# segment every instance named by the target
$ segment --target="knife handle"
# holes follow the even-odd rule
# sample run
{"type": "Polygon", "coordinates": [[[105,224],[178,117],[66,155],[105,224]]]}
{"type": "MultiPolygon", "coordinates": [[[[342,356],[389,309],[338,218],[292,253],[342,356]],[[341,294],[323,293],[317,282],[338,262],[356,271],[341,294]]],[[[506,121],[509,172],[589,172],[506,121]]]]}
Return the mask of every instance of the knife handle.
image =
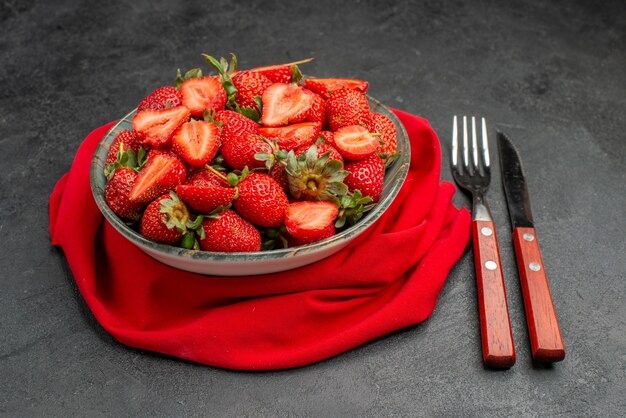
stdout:
{"type": "Polygon", "coordinates": [[[497,368],[510,368],[515,362],[516,357],[506,298],[506,293],[497,241],[495,225],[493,221],[476,220],[472,221],[472,233],[477,281],[478,298],[481,332],[483,360],[488,367],[497,368]]]}
{"type": "Polygon", "coordinates": [[[536,235],[535,229],[531,227],[516,227],[513,231],[514,243],[521,286],[524,302],[531,345],[531,351],[533,359],[538,362],[557,362],[563,360],[565,356],[565,350],[550,291],[536,235]]]}

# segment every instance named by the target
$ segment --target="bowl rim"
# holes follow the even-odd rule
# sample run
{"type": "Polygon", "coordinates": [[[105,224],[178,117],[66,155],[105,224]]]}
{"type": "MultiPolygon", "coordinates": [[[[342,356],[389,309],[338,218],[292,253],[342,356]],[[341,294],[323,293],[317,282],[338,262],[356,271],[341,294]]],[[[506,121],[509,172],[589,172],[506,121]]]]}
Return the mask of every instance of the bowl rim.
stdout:
{"type": "Polygon", "coordinates": [[[343,240],[359,235],[371,226],[386,211],[397,196],[400,189],[404,183],[409,172],[411,150],[409,137],[404,126],[396,115],[389,108],[373,97],[366,95],[368,99],[379,107],[385,109],[395,124],[399,134],[403,137],[405,150],[392,165],[400,165],[388,193],[354,225],[326,239],[309,244],[281,249],[263,250],[256,252],[212,252],[201,250],[186,249],[152,241],[146,238],[130,227],[110,209],[104,197],[104,189],[96,183],[97,176],[103,176],[104,160],[98,155],[106,155],[103,148],[108,152],[108,147],[103,144],[116,129],[136,112],[136,108],[117,121],[100,140],[93,154],[90,166],[90,185],[93,197],[104,218],[121,234],[134,244],[140,247],[147,247],[154,251],[165,254],[215,262],[226,261],[230,263],[234,261],[251,262],[297,256],[315,252],[320,249],[339,244],[343,240]]]}

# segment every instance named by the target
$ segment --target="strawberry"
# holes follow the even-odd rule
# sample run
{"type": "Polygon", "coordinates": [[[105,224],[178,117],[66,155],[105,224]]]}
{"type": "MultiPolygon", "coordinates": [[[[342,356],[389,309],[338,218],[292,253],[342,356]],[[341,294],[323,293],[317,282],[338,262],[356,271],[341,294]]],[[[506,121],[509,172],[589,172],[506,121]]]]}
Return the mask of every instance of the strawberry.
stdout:
{"type": "Polygon", "coordinates": [[[134,170],[127,168],[121,168],[116,170],[112,177],[107,183],[105,187],[105,197],[108,204],[112,211],[117,215],[122,218],[135,221],[139,218],[139,213],[143,207],[142,204],[129,201],[129,195],[138,175],[134,170]]]}
{"type": "Polygon", "coordinates": [[[281,149],[288,150],[294,149],[303,146],[310,146],[319,136],[321,129],[321,123],[317,122],[306,122],[302,123],[279,127],[263,127],[259,128],[259,134],[269,139],[276,139],[278,145],[281,149]]]}
{"type": "Polygon", "coordinates": [[[308,59],[286,64],[275,65],[255,68],[248,71],[253,72],[257,72],[262,74],[273,82],[276,83],[283,83],[298,82],[297,78],[302,76],[300,75],[297,65],[306,63],[312,61],[313,57],[308,59]],[[295,80],[293,75],[296,75],[295,80]]]}
{"type": "Polygon", "coordinates": [[[229,187],[225,187],[213,184],[194,185],[186,183],[176,186],[176,192],[180,198],[193,209],[201,213],[209,213],[221,206],[225,207],[231,203],[236,197],[237,193],[237,189],[229,187]]]}
{"type": "Polygon", "coordinates": [[[238,185],[239,195],[237,199],[234,203],[234,207],[243,218],[257,225],[265,227],[278,227],[282,225],[285,211],[288,204],[288,198],[281,186],[270,175],[256,172],[252,172],[245,177],[238,185]]]}
{"type": "Polygon", "coordinates": [[[226,92],[221,83],[218,77],[209,76],[201,78],[191,78],[183,82],[180,87],[183,105],[190,109],[192,117],[202,117],[206,109],[216,111],[223,110],[226,104],[227,97],[226,92]]]}
{"type": "Polygon", "coordinates": [[[329,126],[333,132],[344,126],[357,125],[368,126],[370,112],[368,100],[364,94],[355,90],[345,89],[340,89],[332,92],[326,102],[326,114],[329,126]]]}
{"type": "Polygon", "coordinates": [[[322,201],[304,201],[289,204],[285,214],[285,222],[286,230],[293,239],[295,244],[302,245],[325,239],[335,234],[334,222],[338,214],[338,209],[336,205],[330,202],[322,201]]]}
{"type": "Polygon", "coordinates": [[[169,151],[151,150],[147,156],[147,162],[139,174],[130,192],[129,198],[132,202],[145,203],[149,202],[166,192],[173,189],[185,180],[187,172],[186,168],[183,162],[179,160],[177,156],[169,151]]]}
{"type": "Polygon", "coordinates": [[[380,143],[378,137],[374,134],[370,133],[367,129],[359,125],[354,125],[341,128],[334,133],[334,143],[337,150],[341,153],[344,158],[352,160],[359,160],[367,157],[375,153],[380,143]]]}
{"type": "Polygon", "coordinates": [[[215,116],[215,120],[221,127],[221,137],[222,143],[226,143],[232,138],[240,136],[244,136],[249,133],[257,133],[259,128],[258,124],[252,120],[236,112],[229,110],[218,111],[215,116]]]}
{"type": "Polygon", "coordinates": [[[231,187],[224,175],[216,173],[216,171],[202,167],[203,168],[195,168],[195,171],[190,172],[188,177],[184,184],[201,186],[206,185],[212,185],[224,187],[231,187]]]}
{"type": "Polygon", "coordinates": [[[172,150],[185,160],[189,164],[193,166],[201,166],[206,164],[214,158],[220,146],[220,136],[219,129],[216,124],[203,121],[192,120],[183,124],[176,130],[172,136],[172,150]]]}
{"type": "Polygon", "coordinates": [[[157,89],[143,99],[140,103],[137,109],[138,111],[150,109],[155,110],[160,110],[180,106],[182,103],[182,96],[179,90],[171,86],[165,86],[157,89]]]}
{"type": "Polygon", "coordinates": [[[344,180],[350,191],[360,190],[363,196],[370,196],[375,203],[379,200],[383,189],[385,168],[382,160],[377,155],[373,155],[367,158],[357,161],[353,161],[346,163],[345,168],[350,173],[344,180]]]}
{"type": "Polygon", "coordinates": [[[284,168],[281,164],[274,164],[268,173],[281,187],[286,193],[289,191],[289,187],[288,178],[284,168]]]}
{"type": "Polygon", "coordinates": [[[182,238],[187,229],[186,225],[190,219],[190,215],[188,210],[184,203],[179,200],[176,194],[172,193],[162,195],[149,204],[144,212],[140,222],[139,229],[140,234],[151,240],[172,245],[177,244],[182,238]]]}
{"type": "Polygon", "coordinates": [[[259,134],[249,133],[242,136],[233,137],[228,141],[224,142],[221,150],[221,154],[227,164],[234,169],[241,170],[247,166],[251,168],[264,166],[264,162],[255,159],[255,154],[260,153],[272,153],[272,148],[259,134]]]}
{"type": "Polygon", "coordinates": [[[320,96],[314,93],[310,93],[313,95],[313,101],[306,115],[305,120],[313,122],[319,122],[324,124],[326,116],[326,108],[324,99],[320,96]]]}
{"type": "Polygon", "coordinates": [[[295,84],[289,84],[275,83],[266,88],[262,96],[262,102],[263,106],[261,120],[263,125],[272,127],[301,122],[306,119],[308,111],[314,100],[314,96],[302,87],[295,84]]]}
{"type": "MultiPolygon", "coordinates": [[[[320,157],[328,152],[329,156],[328,160],[335,160],[339,161],[343,163],[344,160],[341,154],[332,146],[328,144],[324,143],[325,144],[319,144],[316,146],[317,150],[317,157],[320,157]]],[[[306,152],[310,147],[305,145],[300,147],[295,150],[295,155],[297,156],[302,154],[306,152]]]]}
{"type": "Polygon", "coordinates": [[[250,223],[231,210],[226,210],[219,213],[217,219],[211,218],[205,218],[202,222],[202,227],[204,231],[204,238],[199,241],[200,247],[203,251],[224,252],[253,252],[260,251],[261,247],[261,237],[259,231],[250,223]]]}
{"type": "Polygon", "coordinates": [[[183,123],[189,120],[190,116],[189,110],[184,106],[176,106],[178,107],[160,110],[143,110],[138,112],[133,118],[132,125],[138,140],[144,145],[152,147],[165,147],[169,145],[173,132],[183,123]]]}
{"type": "Polygon", "coordinates": [[[324,78],[320,79],[305,79],[305,87],[321,96],[325,99],[328,99],[333,91],[344,88],[358,91],[364,93],[367,91],[369,83],[365,81],[353,79],[335,78],[324,78]]]}
{"type": "Polygon", "coordinates": [[[383,157],[385,158],[395,153],[397,148],[397,143],[396,136],[397,132],[395,124],[390,119],[383,115],[378,113],[372,112],[370,115],[369,131],[373,133],[380,133],[380,139],[384,144],[378,146],[377,152],[380,154],[384,154],[383,157]]]}
{"type": "Polygon", "coordinates": [[[262,96],[262,95],[266,88],[274,83],[261,73],[260,72],[242,71],[232,77],[232,83],[237,88],[237,92],[235,96],[235,101],[239,107],[250,107],[256,109],[257,105],[254,99],[258,96],[262,96]]]}
{"type": "Polygon", "coordinates": [[[137,154],[140,148],[140,144],[137,140],[135,133],[132,131],[126,130],[122,130],[116,137],[112,143],[109,149],[106,160],[106,165],[113,163],[117,160],[120,148],[120,143],[125,151],[131,149],[137,154]]]}
{"type": "Polygon", "coordinates": [[[324,130],[325,131],[321,131],[320,136],[323,136],[324,140],[324,143],[329,145],[334,146],[334,134],[332,131],[328,131],[324,130]]]}

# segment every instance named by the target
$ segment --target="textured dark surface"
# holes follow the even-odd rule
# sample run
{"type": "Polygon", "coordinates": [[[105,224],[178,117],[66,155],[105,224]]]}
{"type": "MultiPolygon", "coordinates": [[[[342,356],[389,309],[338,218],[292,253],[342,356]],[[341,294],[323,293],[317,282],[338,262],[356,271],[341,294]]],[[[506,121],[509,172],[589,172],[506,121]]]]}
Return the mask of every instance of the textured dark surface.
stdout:
{"type": "MultiPolygon", "coordinates": [[[[2,291],[0,295],[0,415],[191,416],[223,415],[460,416],[514,415],[617,416],[626,412],[626,284],[626,140],[626,5],[623,1],[497,2],[428,1],[413,5],[378,1],[294,3],[128,1],[124,3],[8,0],[0,3],[0,149],[2,160],[0,226],[2,291]],[[80,300],[61,252],[49,245],[47,200],[54,183],[68,169],[80,141],[92,129],[124,114],[155,86],[170,83],[176,68],[201,65],[200,51],[222,56],[234,50],[245,67],[317,57],[304,71],[321,76],[354,76],[371,82],[371,95],[390,105],[428,118],[442,139],[444,156],[443,179],[450,179],[447,156],[452,114],[486,115],[492,128],[504,129],[520,149],[528,176],[535,220],[568,353],[565,361],[548,368],[534,367],[530,359],[524,313],[500,179],[495,175],[489,197],[498,227],[518,361],[510,371],[485,371],[481,363],[472,254],[468,251],[451,274],[432,317],[423,324],[386,337],[319,364],[282,372],[250,373],[214,369],[121,346],[102,330],[80,300]]],[[[468,200],[459,193],[456,202],[465,206],[468,200]]]]}

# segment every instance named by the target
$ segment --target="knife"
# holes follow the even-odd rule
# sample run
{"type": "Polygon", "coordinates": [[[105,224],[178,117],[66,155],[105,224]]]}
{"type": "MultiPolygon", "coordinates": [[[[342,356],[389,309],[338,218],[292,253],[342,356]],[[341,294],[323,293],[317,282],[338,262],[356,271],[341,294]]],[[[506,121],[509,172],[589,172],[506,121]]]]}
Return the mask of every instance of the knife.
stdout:
{"type": "Polygon", "coordinates": [[[513,230],[513,238],[530,339],[532,357],[537,362],[557,362],[563,360],[565,356],[565,351],[543,263],[532,216],[528,191],[519,154],[507,136],[501,132],[497,132],[498,146],[503,183],[507,204],[513,230]]]}

